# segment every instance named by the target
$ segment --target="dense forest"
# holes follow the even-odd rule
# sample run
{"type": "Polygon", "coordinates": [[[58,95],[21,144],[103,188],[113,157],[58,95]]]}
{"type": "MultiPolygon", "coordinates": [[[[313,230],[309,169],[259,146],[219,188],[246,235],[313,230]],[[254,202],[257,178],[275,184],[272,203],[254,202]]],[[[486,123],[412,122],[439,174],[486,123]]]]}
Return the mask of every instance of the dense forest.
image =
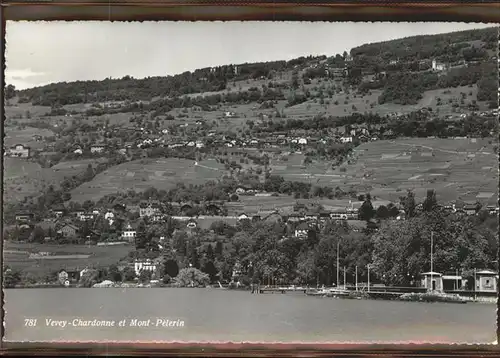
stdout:
{"type": "Polygon", "coordinates": [[[412,62],[416,60],[421,60],[435,58],[441,61],[452,63],[462,58],[466,60],[470,60],[483,57],[486,49],[494,50],[498,44],[498,28],[495,27],[478,30],[471,30],[442,34],[417,36],[377,43],[366,44],[352,49],[351,54],[359,66],[381,68],[389,65],[390,60],[397,59],[404,62],[412,62]]]}
{"type": "Polygon", "coordinates": [[[272,72],[290,70],[296,66],[300,66],[314,60],[326,59],[326,56],[316,57],[301,57],[288,61],[280,61],[234,65],[233,64],[201,69],[172,76],[158,77],[149,77],[142,79],[138,79],[128,76],[118,79],[108,78],[102,81],[88,81],[64,82],[18,91],[21,102],[31,102],[35,105],[51,106],[55,107],[70,104],[112,101],[139,100],[147,101],[155,97],[179,97],[186,94],[216,91],[220,91],[225,89],[229,81],[235,81],[262,78],[272,78],[272,72]]]}

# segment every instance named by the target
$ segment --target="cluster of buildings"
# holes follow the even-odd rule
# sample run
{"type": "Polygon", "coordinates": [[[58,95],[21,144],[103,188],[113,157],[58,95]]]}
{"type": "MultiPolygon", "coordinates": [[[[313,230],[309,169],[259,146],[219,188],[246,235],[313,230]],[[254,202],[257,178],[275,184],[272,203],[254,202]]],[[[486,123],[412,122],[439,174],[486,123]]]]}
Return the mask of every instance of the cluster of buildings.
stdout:
{"type": "MultiPolygon", "coordinates": [[[[427,289],[428,291],[441,292],[459,292],[467,289],[467,282],[469,281],[457,272],[455,273],[445,274],[437,272],[426,272],[421,274],[421,279],[418,286],[427,289]]],[[[497,295],[498,281],[499,277],[498,272],[491,270],[474,270],[473,285],[471,291],[480,294],[488,294],[497,295]]]]}

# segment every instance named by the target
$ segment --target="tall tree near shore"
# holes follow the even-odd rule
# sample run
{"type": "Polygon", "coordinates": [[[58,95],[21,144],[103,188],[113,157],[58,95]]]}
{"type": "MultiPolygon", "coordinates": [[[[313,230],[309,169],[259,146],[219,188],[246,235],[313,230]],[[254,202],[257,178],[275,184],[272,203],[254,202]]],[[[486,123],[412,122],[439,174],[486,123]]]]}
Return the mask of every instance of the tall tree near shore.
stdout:
{"type": "Polygon", "coordinates": [[[425,212],[429,212],[433,210],[437,207],[437,203],[436,194],[435,190],[431,189],[430,188],[427,192],[427,194],[426,198],[423,203],[423,209],[425,212]]]}
{"type": "Polygon", "coordinates": [[[365,195],[365,200],[359,210],[359,219],[362,220],[369,221],[374,217],[375,213],[375,211],[371,202],[371,197],[370,193],[365,195]]]}
{"type": "Polygon", "coordinates": [[[407,218],[412,218],[415,214],[415,206],[416,208],[415,197],[413,191],[409,190],[408,189],[407,196],[401,198],[401,202],[404,208],[405,212],[407,218]]]}

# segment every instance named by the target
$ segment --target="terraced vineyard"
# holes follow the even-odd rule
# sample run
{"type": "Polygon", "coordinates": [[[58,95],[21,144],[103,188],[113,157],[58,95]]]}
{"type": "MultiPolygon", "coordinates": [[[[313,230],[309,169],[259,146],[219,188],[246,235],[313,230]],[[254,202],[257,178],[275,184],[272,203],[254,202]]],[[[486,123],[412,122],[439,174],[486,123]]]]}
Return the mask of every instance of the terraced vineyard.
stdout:
{"type": "Polygon", "coordinates": [[[160,190],[167,190],[174,187],[179,183],[190,184],[202,184],[209,180],[216,180],[220,178],[224,175],[225,171],[223,166],[215,161],[209,161],[209,163],[198,163],[196,166],[194,161],[185,159],[167,158],[162,159],[143,159],[125,163],[119,165],[111,168],[99,174],[91,181],[83,184],[72,191],[72,200],[81,202],[87,200],[96,200],[105,195],[128,190],[142,191],[150,187],[154,187],[160,190]]]}

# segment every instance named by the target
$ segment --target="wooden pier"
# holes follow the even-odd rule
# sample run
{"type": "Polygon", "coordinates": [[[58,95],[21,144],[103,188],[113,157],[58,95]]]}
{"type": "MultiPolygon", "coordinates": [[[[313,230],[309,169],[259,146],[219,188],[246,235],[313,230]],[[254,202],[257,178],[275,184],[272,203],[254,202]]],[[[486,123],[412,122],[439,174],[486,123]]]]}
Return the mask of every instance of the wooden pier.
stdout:
{"type": "Polygon", "coordinates": [[[292,289],[288,288],[270,287],[265,287],[256,290],[257,292],[262,294],[265,293],[273,293],[271,294],[278,293],[284,294],[287,293],[301,293],[306,294],[308,290],[307,288],[305,289],[292,289]]]}

